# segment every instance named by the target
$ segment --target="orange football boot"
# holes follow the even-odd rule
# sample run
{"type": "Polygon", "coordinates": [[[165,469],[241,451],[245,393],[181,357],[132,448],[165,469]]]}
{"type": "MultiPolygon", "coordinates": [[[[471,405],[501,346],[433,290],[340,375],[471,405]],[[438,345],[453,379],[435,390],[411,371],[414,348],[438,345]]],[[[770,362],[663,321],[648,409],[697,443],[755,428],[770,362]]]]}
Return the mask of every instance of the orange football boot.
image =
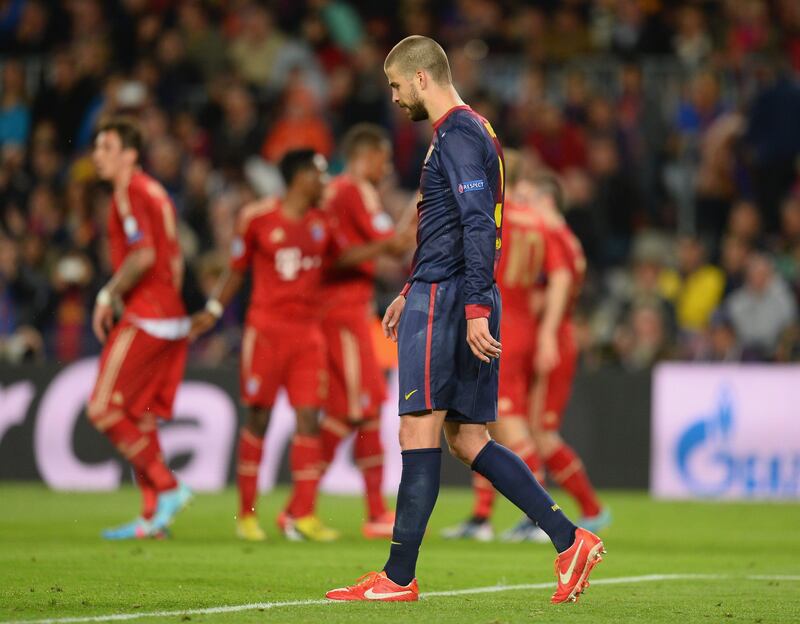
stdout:
{"type": "Polygon", "coordinates": [[[390,580],[383,571],[381,572],[369,572],[358,579],[354,585],[331,590],[326,593],[326,597],[331,600],[354,601],[416,601],[420,598],[417,580],[413,579],[408,585],[404,586],[399,585],[390,580]]]}
{"type": "Polygon", "coordinates": [[[555,571],[557,579],[557,589],[551,598],[551,604],[557,604],[567,602],[576,602],[581,594],[589,585],[588,578],[592,570],[602,559],[601,555],[606,553],[603,543],[599,537],[585,529],[577,528],[575,535],[575,541],[567,550],[559,554],[555,561],[555,571]]]}

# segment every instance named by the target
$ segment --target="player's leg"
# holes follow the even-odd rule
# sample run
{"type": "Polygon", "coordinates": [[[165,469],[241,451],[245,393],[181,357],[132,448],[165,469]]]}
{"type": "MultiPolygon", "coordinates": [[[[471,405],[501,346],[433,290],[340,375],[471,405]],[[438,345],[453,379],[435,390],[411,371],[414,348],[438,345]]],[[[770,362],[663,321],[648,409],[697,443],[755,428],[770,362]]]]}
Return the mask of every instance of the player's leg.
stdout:
{"type": "MultiPolygon", "coordinates": [[[[151,520],[155,512],[157,504],[158,492],[142,470],[134,470],[134,477],[142,497],[142,506],[141,517],[148,521],[151,520]]],[[[158,447],[159,456],[162,456],[160,445],[157,434],[157,424],[155,415],[150,411],[138,420],[139,428],[143,435],[147,435],[151,442],[158,447]]]]}
{"type": "Polygon", "coordinates": [[[530,428],[533,439],[551,478],[574,498],[580,507],[582,516],[579,525],[594,531],[603,528],[610,520],[609,514],[603,510],[581,460],[574,450],[564,442],[558,432],[560,427],[563,413],[569,398],[576,365],[577,355],[574,348],[568,345],[566,349],[562,349],[560,364],[548,375],[538,376],[534,383],[533,394],[531,401],[530,428]]]}
{"type": "Polygon", "coordinates": [[[384,448],[381,440],[380,419],[379,414],[375,414],[363,420],[356,425],[356,433],[353,450],[355,463],[361,472],[364,481],[367,518],[362,527],[362,534],[369,539],[391,538],[395,518],[395,514],[387,508],[382,492],[384,461],[384,448]]]}
{"type": "MultiPolygon", "coordinates": [[[[177,481],[163,460],[158,445],[154,443],[152,436],[141,431],[138,420],[132,416],[135,410],[144,410],[140,399],[149,400],[153,395],[152,377],[141,374],[146,365],[157,356],[161,346],[158,341],[130,324],[122,323],[114,329],[105,346],[101,358],[99,374],[87,410],[90,422],[99,431],[105,435],[133,467],[135,471],[140,472],[158,494],[177,488],[177,481]]],[[[139,534],[128,537],[145,537],[149,532],[149,527],[141,523],[139,534]]]]}
{"type": "Polygon", "coordinates": [[[257,521],[256,502],[258,494],[258,475],[263,454],[264,440],[269,423],[271,414],[271,408],[253,405],[248,408],[245,423],[240,430],[237,451],[237,485],[239,497],[239,511],[237,519],[237,537],[250,541],[263,541],[267,537],[257,521]]]}

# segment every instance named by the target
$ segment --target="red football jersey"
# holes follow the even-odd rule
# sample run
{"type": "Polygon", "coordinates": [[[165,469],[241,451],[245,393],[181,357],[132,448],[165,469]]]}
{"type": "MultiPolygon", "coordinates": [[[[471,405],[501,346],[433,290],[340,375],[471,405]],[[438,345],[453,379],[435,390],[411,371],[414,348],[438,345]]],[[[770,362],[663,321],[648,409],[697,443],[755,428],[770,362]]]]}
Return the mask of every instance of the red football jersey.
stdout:
{"type": "MultiPolygon", "coordinates": [[[[344,247],[349,247],[386,239],[393,235],[394,230],[391,218],[383,211],[377,191],[369,182],[358,180],[346,173],[333,179],[327,188],[323,202],[323,208],[330,216],[330,224],[337,242],[344,247]]],[[[325,289],[325,305],[332,310],[363,310],[363,304],[371,304],[374,294],[375,261],[371,260],[344,270],[330,270],[326,276],[325,289]]]]}
{"type": "Polygon", "coordinates": [[[560,248],[562,256],[566,262],[565,266],[569,269],[572,276],[572,284],[569,301],[565,310],[563,322],[569,322],[575,309],[584,282],[586,269],[586,258],[581,243],[565,222],[551,230],[554,239],[560,248]]]}
{"type": "Polygon", "coordinates": [[[537,288],[541,288],[547,273],[566,266],[567,260],[561,246],[554,238],[554,233],[532,209],[524,205],[506,200],[503,217],[503,232],[502,251],[498,273],[498,284],[502,297],[503,317],[523,319],[532,323],[536,321],[536,312],[532,306],[532,297],[537,288]]]}
{"type": "Polygon", "coordinates": [[[177,238],[176,215],[174,207],[166,192],[158,182],[140,170],[133,175],[125,192],[114,192],[108,226],[110,253],[113,270],[117,271],[129,253],[139,248],[152,247],[156,255],[155,263],[132,289],[124,296],[125,314],[148,319],[176,318],[185,316],[186,312],[180,293],[182,284],[184,264],[177,238]]]}
{"type": "Polygon", "coordinates": [[[317,209],[311,209],[302,218],[295,220],[287,217],[281,209],[282,202],[278,199],[266,199],[243,208],[239,218],[238,234],[233,243],[231,267],[242,272],[252,268],[252,292],[246,323],[257,328],[267,328],[272,320],[315,320],[319,318],[320,289],[324,264],[335,255],[336,249],[325,214],[317,209]]]}

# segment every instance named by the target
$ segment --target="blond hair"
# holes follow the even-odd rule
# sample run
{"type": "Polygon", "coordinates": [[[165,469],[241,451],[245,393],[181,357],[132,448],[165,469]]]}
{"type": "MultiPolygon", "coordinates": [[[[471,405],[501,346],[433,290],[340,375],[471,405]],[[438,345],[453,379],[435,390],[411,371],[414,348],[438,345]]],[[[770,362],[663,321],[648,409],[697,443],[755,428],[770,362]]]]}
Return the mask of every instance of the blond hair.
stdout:
{"type": "Polygon", "coordinates": [[[452,83],[452,78],[449,63],[445,51],[435,40],[421,35],[412,35],[402,40],[394,46],[387,56],[384,63],[385,72],[391,67],[396,67],[404,76],[408,76],[419,70],[424,70],[437,83],[441,85],[448,85],[452,83]]]}

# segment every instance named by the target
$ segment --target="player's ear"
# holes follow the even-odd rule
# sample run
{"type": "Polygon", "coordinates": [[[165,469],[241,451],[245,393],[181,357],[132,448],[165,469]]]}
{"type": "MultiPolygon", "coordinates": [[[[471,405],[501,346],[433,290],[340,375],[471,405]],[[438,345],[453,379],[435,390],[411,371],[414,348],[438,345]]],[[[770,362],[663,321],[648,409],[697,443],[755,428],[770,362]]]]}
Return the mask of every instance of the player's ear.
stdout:
{"type": "Polygon", "coordinates": [[[414,79],[417,87],[420,89],[425,89],[427,84],[427,75],[423,70],[419,69],[415,73],[414,79]]]}

